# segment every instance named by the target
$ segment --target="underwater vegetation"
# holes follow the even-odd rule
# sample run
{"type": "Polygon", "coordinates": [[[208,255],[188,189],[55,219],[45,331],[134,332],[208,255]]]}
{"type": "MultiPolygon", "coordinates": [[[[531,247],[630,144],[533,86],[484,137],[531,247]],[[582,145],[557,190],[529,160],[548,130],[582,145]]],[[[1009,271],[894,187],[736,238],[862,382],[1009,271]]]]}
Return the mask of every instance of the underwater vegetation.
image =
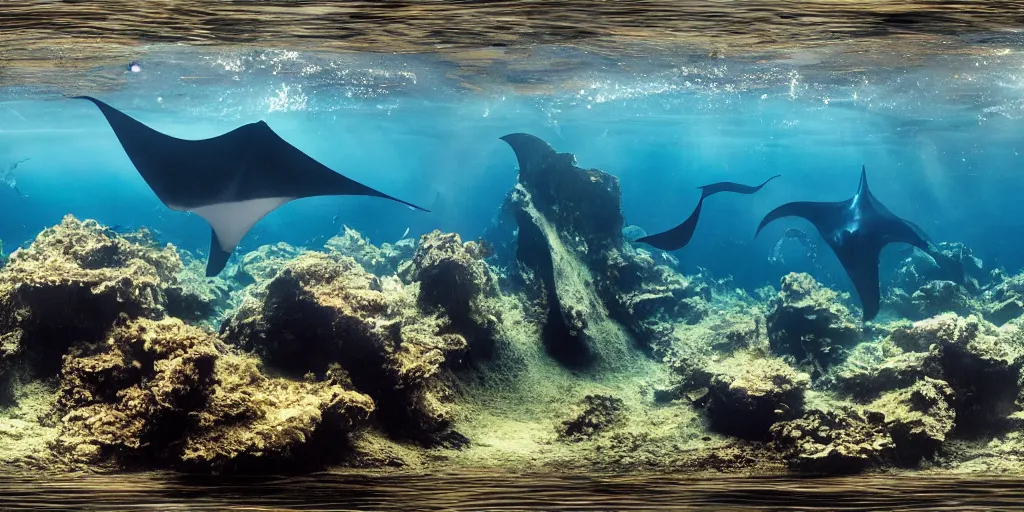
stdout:
{"type": "MultiPolygon", "coordinates": [[[[297,189],[263,166],[218,190],[184,190],[166,181],[155,154],[170,150],[182,158],[226,143],[223,137],[188,143],[159,134],[95,100],[146,181],[167,206],[208,213],[215,251],[206,264],[186,251],[158,242],[149,230],[122,233],[70,215],[9,255],[0,273],[0,460],[9,467],[55,470],[161,468],[208,472],[310,471],[333,465],[366,468],[477,467],[849,472],[896,467],[931,467],[954,471],[1015,470],[1024,456],[1021,370],[1024,365],[1024,276],[990,271],[962,244],[929,243],[917,227],[894,216],[870,193],[863,170],[857,195],[838,203],[789,203],[770,212],[760,226],[788,214],[810,219],[844,265],[860,297],[857,303],[803,273],[790,273],[754,297],[723,279],[681,273],[666,254],[625,238],[619,179],[603,170],[584,168],[537,137],[519,133],[503,137],[519,164],[519,175],[484,241],[464,241],[458,234],[433,231],[417,239],[376,245],[348,227],[319,247],[265,245],[230,262],[226,255],[257,219],[283,202],[317,192],[387,196],[339,176],[312,189],[297,189]],[[902,261],[893,280],[898,286],[881,297],[877,253],[891,242],[908,242],[920,248],[902,261]]],[[[262,126],[249,126],[221,137],[256,136],[269,151],[262,163],[283,151],[297,176],[317,180],[323,168],[262,126]]],[[[708,188],[750,194],[763,187],[723,183],[708,188]]]]}

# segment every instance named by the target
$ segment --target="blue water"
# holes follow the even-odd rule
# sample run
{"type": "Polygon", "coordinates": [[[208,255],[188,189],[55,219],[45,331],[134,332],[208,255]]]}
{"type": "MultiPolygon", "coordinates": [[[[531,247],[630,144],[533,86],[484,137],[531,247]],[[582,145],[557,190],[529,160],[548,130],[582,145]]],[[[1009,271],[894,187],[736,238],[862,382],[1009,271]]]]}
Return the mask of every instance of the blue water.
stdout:
{"type": "MultiPolygon", "coordinates": [[[[792,200],[842,200],[855,193],[860,167],[865,164],[874,194],[896,214],[919,224],[934,240],[966,242],[989,268],[1001,265],[1014,272],[1024,266],[1024,172],[1024,59],[1018,51],[938,57],[887,70],[844,65],[842,55],[801,55],[777,61],[735,60],[680,55],[653,55],[647,58],[598,56],[556,47],[534,51],[535,62],[510,61],[499,76],[468,76],[436,56],[340,54],[270,51],[202,51],[174,47],[148,50],[138,74],[121,65],[83,71],[83,82],[106,87],[0,89],[0,167],[29,157],[15,172],[20,192],[0,185],[0,237],[7,253],[68,213],[125,228],[152,227],[162,240],[191,251],[208,249],[210,229],[200,217],[166,209],[137,174],[102,115],[88,102],[65,99],[62,95],[91,94],[165,133],[184,138],[206,138],[261,118],[296,147],[352,179],[429,208],[440,192],[444,205],[430,215],[388,201],[358,197],[309,198],[291,202],[263,219],[242,242],[236,255],[274,241],[316,246],[348,224],[379,244],[441,228],[472,239],[483,235],[516,179],[516,157],[498,137],[513,132],[528,132],[547,140],[557,151],[575,153],[580,166],[599,168],[620,177],[625,221],[653,233],[675,226],[689,214],[700,195],[697,186],[721,180],[757,183],[774,174],[784,175],[753,196],[721,194],[708,200],[692,243],[676,254],[687,273],[704,267],[716,276],[734,275],[738,284],[751,288],[776,281],[785,271],[813,269],[799,260],[784,268],[767,264],[769,251],[787,227],[813,228],[797,218],[771,224],[756,240],[752,236],[761,217],[773,207],[792,200]]],[[[883,255],[883,274],[897,256],[892,245],[883,255]]],[[[838,269],[831,251],[819,251],[827,268],[838,269]]],[[[841,271],[830,285],[849,288],[841,271]]]]}

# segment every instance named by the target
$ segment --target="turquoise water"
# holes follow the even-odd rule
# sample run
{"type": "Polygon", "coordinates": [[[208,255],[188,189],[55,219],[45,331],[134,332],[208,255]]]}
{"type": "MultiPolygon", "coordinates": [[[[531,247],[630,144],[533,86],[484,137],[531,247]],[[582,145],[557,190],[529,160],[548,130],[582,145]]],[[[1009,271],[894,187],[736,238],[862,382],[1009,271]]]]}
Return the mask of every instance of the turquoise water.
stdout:
{"type": "MultiPolygon", "coordinates": [[[[718,181],[758,182],[776,173],[784,176],[754,196],[720,196],[708,201],[692,243],[677,254],[685,271],[707,268],[713,275],[732,275],[748,289],[774,282],[787,271],[814,271],[796,258],[782,267],[768,263],[769,252],[787,227],[811,228],[797,218],[774,224],[755,240],[752,235],[760,217],[775,205],[794,200],[841,200],[854,193],[861,164],[866,167],[874,193],[896,214],[917,223],[936,241],[964,242],[989,268],[1003,266],[1012,271],[1024,266],[1019,230],[1024,213],[1017,191],[1022,189],[1024,59],[1016,48],[988,48],[976,55],[933,56],[888,69],[864,69],[840,51],[811,50],[769,60],[660,54],[614,57],[561,47],[539,48],[484,89],[467,88],[450,63],[431,56],[204,49],[171,46],[140,51],[141,72],[130,72],[127,63],[80,72],[90,81],[107,87],[7,88],[0,90],[0,167],[27,159],[14,170],[17,189],[0,187],[0,237],[9,251],[69,213],[127,229],[148,226],[183,249],[206,251],[209,234],[202,218],[165,209],[135,171],[104,119],[92,105],[62,95],[91,94],[165,133],[184,138],[206,138],[261,118],[290,143],[339,172],[388,193],[430,208],[440,193],[442,209],[427,215],[378,199],[358,197],[309,198],[289,203],[259,222],[242,242],[236,255],[277,240],[316,247],[347,224],[380,244],[442,228],[472,240],[484,234],[516,177],[516,158],[499,136],[526,131],[547,140],[557,151],[573,153],[581,166],[602,169],[620,178],[626,222],[654,233],[681,223],[699,197],[696,186],[718,181]]],[[[830,251],[821,251],[825,269],[842,278],[830,251]]],[[[883,253],[883,277],[894,258],[892,245],[883,253]]],[[[845,279],[835,278],[826,284],[845,289],[845,279]]]]}
{"type": "MultiPolygon", "coordinates": [[[[221,31],[183,21],[196,44],[149,44],[162,39],[124,9],[97,24],[123,27],[126,40],[115,42],[114,29],[80,47],[39,50],[41,39],[94,33],[82,3],[55,6],[56,29],[42,38],[35,2],[0,10],[0,28],[24,23],[25,52],[0,31],[0,239],[6,256],[70,213],[125,234],[141,228],[203,261],[210,247],[210,227],[200,215],[168,209],[144,181],[96,105],[70,97],[89,94],[138,119],[155,130],[184,139],[210,138],[258,120],[329,168],[383,192],[430,209],[422,212],[375,197],[304,197],[261,218],[230,257],[257,256],[212,280],[142,240],[70,222],[0,273],[0,459],[13,468],[0,479],[0,509],[80,506],[106,509],[645,510],[688,509],[950,510],[1015,507],[1019,482],[989,478],[991,472],[1019,474],[1023,458],[1024,50],[1019,34],[892,27],[917,26],[912,14],[848,13],[853,32],[871,33],[871,14],[893,32],[868,44],[821,36],[788,44],[770,22],[743,39],[743,24],[723,30],[727,49],[636,37],[615,39],[659,11],[656,1],[604,22],[614,35],[586,45],[553,37],[581,28],[587,9],[575,8],[519,45],[497,38],[446,52],[445,42],[409,44],[412,15],[403,37],[376,52],[331,50],[330,38],[299,45],[300,29],[327,30],[337,19],[326,16],[315,27],[291,21],[296,40],[281,42],[282,25],[268,15],[266,45],[225,22],[221,31]],[[833,253],[808,221],[790,217],[772,223],[755,238],[758,223],[773,208],[792,201],[840,201],[853,196],[863,167],[872,193],[963,262],[968,250],[983,263],[958,285],[915,274],[928,264],[892,243],[881,254],[881,321],[861,322],[858,298],[833,253]],[[544,204],[543,189],[560,181],[520,177],[519,161],[501,136],[526,132],[616,177],[628,236],[658,233],[682,222],[701,198],[699,186],[726,181],[755,185],[777,174],[760,192],[707,198],[694,238],[670,255],[562,211],[573,202],[544,204]],[[72,473],[93,470],[310,471],[340,467],[375,468],[295,477],[200,477],[177,472],[100,475],[72,473]],[[346,234],[327,255],[266,250],[278,241],[317,250],[348,226],[378,247],[346,234]],[[866,472],[856,478],[801,479],[800,472],[866,472]],[[534,473],[473,473],[473,467],[534,470],[534,473]],[[536,254],[503,251],[519,242],[536,254]]],[[[546,162],[537,168],[599,183],[604,176],[546,162]]],[[[615,204],[614,188],[579,186],[600,204],[615,204]]],[[[691,29],[715,20],[712,3],[694,8],[691,29]]],[[[532,19],[487,17],[510,32],[531,25],[532,19]]],[[[250,4],[216,4],[213,8],[260,14],[250,4]]],[[[842,34],[842,11],[820,33],[842,34]]],[[[171,9],[179,21],[204,12],[171,9]]],[[[465,3],[487,10],[510,2],[465,3]]]]}

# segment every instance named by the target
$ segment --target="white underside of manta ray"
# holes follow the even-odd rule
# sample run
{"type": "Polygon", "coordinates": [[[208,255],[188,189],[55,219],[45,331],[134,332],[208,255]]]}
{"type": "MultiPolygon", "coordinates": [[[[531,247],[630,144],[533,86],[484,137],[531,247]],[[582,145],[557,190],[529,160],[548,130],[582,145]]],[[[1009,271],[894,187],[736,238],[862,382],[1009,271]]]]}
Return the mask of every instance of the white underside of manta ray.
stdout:
{"type": "Polygon", "coordinates": [[[81,96],[99,107],[135,168],[162,202],[171,209],[196,213],[207,221],[212,229],[210,252],[206,275],[213,276],[221,272],[238,243],[257,222],[272,211],[290,201],[307,197],[337,195],[360,195],[386,198],[423,211],[427,210],[354,181],[328,168],[281,138],[263,121],[248,124],[216,137],[198,140],[179,139],[159,132],[95,98],[81,96]]]}

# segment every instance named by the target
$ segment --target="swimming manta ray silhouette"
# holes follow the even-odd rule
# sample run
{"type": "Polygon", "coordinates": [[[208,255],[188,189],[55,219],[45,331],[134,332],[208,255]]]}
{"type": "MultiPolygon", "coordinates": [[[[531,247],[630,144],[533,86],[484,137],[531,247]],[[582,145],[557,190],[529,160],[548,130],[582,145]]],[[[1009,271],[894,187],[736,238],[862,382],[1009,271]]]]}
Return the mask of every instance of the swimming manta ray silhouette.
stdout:
{"type": "Polygon", "coordinates": [[[211,227],[211,243],[206,275],[215,276],[223,270],[231,254],[245,235],[260,219],[289,201],[314,196],[353,195],[371,196],[392,200],[422,211],[428,210],[368,187],[330,169],[281,138],[263,121],[247,124],[219,136],[198,140],[184,140],[161,133],[97,99],[78,95],[75,99],[85,99],[99,107],[135,168],[164,205],[173,210],[193,212],[205,219],[211,227]]]}

